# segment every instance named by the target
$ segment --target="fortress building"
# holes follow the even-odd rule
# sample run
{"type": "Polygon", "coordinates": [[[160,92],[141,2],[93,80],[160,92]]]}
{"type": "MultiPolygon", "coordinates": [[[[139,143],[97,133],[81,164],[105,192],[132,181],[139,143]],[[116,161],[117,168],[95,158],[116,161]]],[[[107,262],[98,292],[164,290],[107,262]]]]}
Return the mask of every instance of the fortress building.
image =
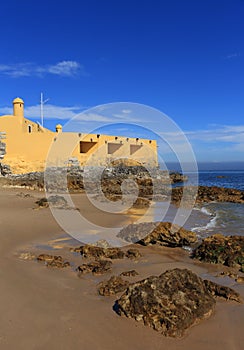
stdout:
{"type": "Polygon", "coordinates": [[[89,164],[90,165],[107,165],[116,160],[123,158],[128,165],[132,165],[139,164],[147,166],[154,167],[158,165],[157,156],[157,144],[155,140],[141,139],[138,137],[133,138],[98,134],[91,134],[63,132],[60,124],[56,125],[56,133],[43,127],[39,124],[24,117],[24,101],[20,97],[13,100],[13,115],[4,115],[0,117],[0,133],[1,137],[0,144],[0,149],[4,150],[1,156],[1,162],[10,166],[13,173],[24,173],[32,171],[44,171],[46,164],[46,160],[51,149],[53,165],[58,166],[64,163],[69,164],[72,162],[81,165],[89,164]],[[76,145],[71,147],[70,154],[67,150],[69,144],[76,145]]]}

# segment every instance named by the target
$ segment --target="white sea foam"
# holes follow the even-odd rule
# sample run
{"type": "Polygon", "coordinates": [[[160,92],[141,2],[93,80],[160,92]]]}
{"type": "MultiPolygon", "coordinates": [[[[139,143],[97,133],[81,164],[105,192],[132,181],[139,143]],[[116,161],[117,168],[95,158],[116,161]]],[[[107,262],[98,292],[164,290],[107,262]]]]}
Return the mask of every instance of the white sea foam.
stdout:
{"type": "Polygon", "coordinates": [[[206,230],[207,228],[208,230],[213,228],[216,227],[218,218],[219,218],[219,215],[217,211],[216,214],[210,221],[206,226],[206,230]]]}
{"type": "Polygon", "coordinates": [[[203,207],[199,210],[204,214],[212,216],[213,215],[210,210],[205,207],[203,207]]]}
{"type": "Polygon", "coordinates": [[[207,215],[212,217],[211,219],[206,225],[202,226],[197,226],[192,228],[191,230],[195,232],[196,231],[201,232],[203,231],[210,230],[217,226],[217,222],[219,218],[219,214],[217,211],[215,215],[212,214],[207,208],[203,207],[202,209],[201,207],[201,212],[202,212],[207,215]]]}

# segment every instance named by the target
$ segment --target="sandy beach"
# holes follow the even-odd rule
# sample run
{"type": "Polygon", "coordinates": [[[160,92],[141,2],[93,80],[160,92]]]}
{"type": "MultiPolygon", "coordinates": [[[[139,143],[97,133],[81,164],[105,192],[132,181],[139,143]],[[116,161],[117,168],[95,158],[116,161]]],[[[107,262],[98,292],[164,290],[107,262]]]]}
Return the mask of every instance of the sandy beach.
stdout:
{"type": "Polygon", "coordinates": [[[227,301],[218,300],[214,313],[210,318],[189,329],[183,339],[175,339],[167,338],[139,322],[119,316],[113,311],[113,305],[118,296],[110,297],[99,296],[97,290],[97,283],[113,275],[129,269],[134,269],[140,274],[135,277],[130,277],[130,281],[136,281],[152,275],[158,275],[167,270],[176,267],[187,268],[195,272],[200,276],[231,287],[240,293],[244,300],[244,284],[240,284],[227,277],[215,277],[217,273],[223,271],[223,266],[205,264],[191,260],[187,251],[179,248],[153,247],[137,247],[143,256],[136,262],[128,259],[114,261],[112,272],[101,276],[93,276],[89,274],[79,278],[75,269],[81,262],[82,258],[77,254],[70,252],[69,247],[79,245],[59,227],[48,208],[35,210],[35,201],[39,198],[43,197],[43,193],[19,189],[7,189],[1,188],[0,193],[1,228],[0,235],[0,264],[1,268],[0,273],[1,278],[0,291],[1,295],[0,306],[1,317],[0,322],[0,348],[25,350],[42,349],[102,350],[127,349],[162,349],[175,350],[180,349],[241,350],[244,342],[244,305],[227,301]],[[49,268],[42,264],[35,261],[24,260],[19,257],[23,252],[46,253],[60,255],[71,262],[71,267],[64,269],[49,268]]]}

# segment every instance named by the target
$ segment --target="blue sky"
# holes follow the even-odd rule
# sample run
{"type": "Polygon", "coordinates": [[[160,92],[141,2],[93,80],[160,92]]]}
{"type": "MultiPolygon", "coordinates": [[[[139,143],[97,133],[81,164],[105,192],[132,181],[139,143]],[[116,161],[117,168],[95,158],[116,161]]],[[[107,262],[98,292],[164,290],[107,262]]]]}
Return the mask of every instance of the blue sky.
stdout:
{"type": "Polygon", "coordinates": [[[18,95],[25,100],[26,117],[39,118],[39,102],[41,90],[49,100],[45,107],[45,125],[53,128],[56,122],[64,123],[82,110],[102,104],[125,101],[144,104],[156,108],[172,118],[185,133],[193,147],[198,161],[244,161],[244,0],[132,0],[114,1],[110,0],[68,1],[44,0],[38,3],[30,0],[17,1],[9,0],[0,3],[0,34],[1,38],[0,55],[0,114],[8,113],[11,108],[11,100],[18,95]]]}

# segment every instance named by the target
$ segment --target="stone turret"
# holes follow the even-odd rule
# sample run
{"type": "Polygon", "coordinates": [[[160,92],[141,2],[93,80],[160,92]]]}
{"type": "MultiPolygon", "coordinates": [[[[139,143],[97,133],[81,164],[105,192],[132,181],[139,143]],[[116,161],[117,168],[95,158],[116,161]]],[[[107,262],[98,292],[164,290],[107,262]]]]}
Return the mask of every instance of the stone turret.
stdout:
{"type": "Polygon", "coordinates": [[[56,126],[56,132],[58,133],[62,132],[62,125],[58,124],[56,126]]]}
{"type": "Polygon", "coordinates": [[[13,100],[13,115],[14,117],[18,117],[21,121],[24,117],[24,101],[20,98],[18,97],[13,100]]]}

